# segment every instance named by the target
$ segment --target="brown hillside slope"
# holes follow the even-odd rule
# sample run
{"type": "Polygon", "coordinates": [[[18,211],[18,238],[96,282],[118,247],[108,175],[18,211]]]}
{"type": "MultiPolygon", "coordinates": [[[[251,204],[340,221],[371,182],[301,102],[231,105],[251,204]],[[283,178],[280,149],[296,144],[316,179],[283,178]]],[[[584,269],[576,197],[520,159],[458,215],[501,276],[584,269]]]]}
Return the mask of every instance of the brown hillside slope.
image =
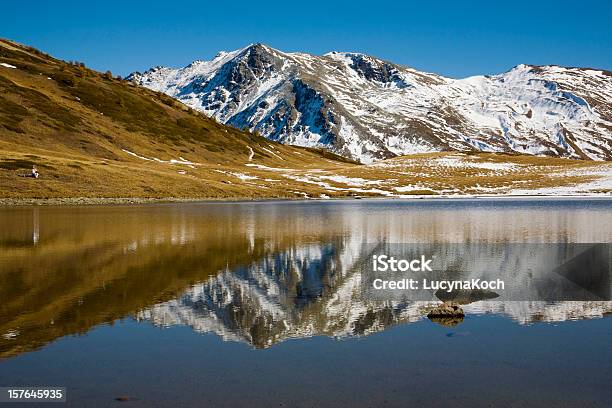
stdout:
{"type": "Polygon", "coordinates": [[[321,151],[285,146],[253,134],[222,125],[188,108],[174,99],[84,67],[55,59],[35,49],[0,39],[0,198],[112,197],[163,198],[230,198],[301,197],[305,194],[318,194],[318,186],[305,186],[296,180],[271,181],[259,180],[256,168],[245,166],[249,161],[262,165],[301,169],[346,166],[346,160],[321,151]],[[35,165],[42,176],[38,179],[19,177],[29,172],[35,165]]]}

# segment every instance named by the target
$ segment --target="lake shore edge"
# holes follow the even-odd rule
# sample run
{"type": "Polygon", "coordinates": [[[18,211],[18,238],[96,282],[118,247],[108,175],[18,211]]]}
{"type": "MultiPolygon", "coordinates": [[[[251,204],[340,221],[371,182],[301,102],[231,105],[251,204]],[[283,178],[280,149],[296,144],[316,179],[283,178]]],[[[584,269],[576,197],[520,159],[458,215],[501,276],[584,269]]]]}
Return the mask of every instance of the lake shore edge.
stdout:
{"type": "Polygon", "coordinates": [[[612,199],[612,194],[566,195],[540,195],[417,195],[410,197],[382,197],[370,196],[362,197],[312,198],[301,197],[291,198],[281,197],[259,198],[239,197],[217,198],[179,198],[173,197],[157,198],[135,197],[68,197],[46,198],[0,198],[0,207],[23,206],[55,206],[88,205],[131,205],[177,203],[213,203],[289,201],[301,202],[319,201],[328,201],[332,202],[339,201],[370,200],[382,201],[439,200],[460,200],[464,199],[491,200],[508,200],[517,199],[542,200],[561,199],[565,200],[574,199],[612,199]]]}

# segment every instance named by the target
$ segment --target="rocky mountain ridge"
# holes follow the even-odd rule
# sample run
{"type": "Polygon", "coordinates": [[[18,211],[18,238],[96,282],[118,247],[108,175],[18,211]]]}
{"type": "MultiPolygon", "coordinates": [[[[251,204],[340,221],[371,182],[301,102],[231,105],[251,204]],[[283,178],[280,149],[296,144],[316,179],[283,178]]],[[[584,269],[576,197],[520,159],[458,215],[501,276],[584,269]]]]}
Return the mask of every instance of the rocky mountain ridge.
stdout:
{"type": "Polygon", "coordinates": [[[500,151],[599,160],[612,160],[612,72],[592,69],[520,65],[503,74],[454,79],[420,71],[358,53],[333,52],[320,56],[298,53],[286,53],[262,44],[254,44],[239,50],[219,53],[212,61],[195,61],[182,69],[155,67],[143,73],[133,73],[127,78],[145,87],[163,92],[223,123],[256,131],[269,139],[295,145],[325,148],[341,155],[366,162],[412,153],[454,150],[500,151]]]}

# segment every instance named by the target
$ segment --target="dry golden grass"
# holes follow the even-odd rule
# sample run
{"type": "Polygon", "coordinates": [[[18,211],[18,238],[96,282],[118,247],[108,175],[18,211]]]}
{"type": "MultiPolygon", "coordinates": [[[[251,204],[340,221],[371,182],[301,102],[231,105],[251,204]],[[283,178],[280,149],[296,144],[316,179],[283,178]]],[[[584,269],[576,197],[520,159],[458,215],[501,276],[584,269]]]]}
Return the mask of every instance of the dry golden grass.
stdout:
{"type": "Polygon", "coordinates": [[[168,97],[82,67],[64,63],[33,50],[7,41],[0,41],[0,61],[16,66],[16,70],[0,66],[0,197],[11,198],[99,197],[176,198],[253,198],[302,196],[293,192],[301,184],[292,181],[255,183],[234,176],[252,172],[245,164],[251,161],[266,165],[300,169],[348,164],[347,160],[319,150],[284,146],[256,135],[219,124],[168,97]],[[33,164],[40,170],[41,178],[33,179],[18,177],[30,170],[33,164]],[[179,159],[197,164],[192,165],[167,162],[179,159]],[[151,160],[146,160],[130,155],[126,150],[151,160]]]}

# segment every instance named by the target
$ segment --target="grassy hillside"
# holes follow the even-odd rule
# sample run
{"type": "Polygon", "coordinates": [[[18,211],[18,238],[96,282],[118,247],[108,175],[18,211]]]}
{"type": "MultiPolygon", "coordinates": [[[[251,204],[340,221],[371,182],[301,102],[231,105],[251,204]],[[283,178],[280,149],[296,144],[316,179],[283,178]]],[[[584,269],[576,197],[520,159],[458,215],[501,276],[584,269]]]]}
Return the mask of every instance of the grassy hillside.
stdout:
{"type": "Polygon", "coordinates": [[[341,158],[321,151],[283,146],[253,134],[222,125],[190,109],[166,95],[150,91],[114,77],[110,73],[102,74],[79,65],[57,60],[34,49],[0,39],[0,169],[0,197],[28,197],[39,198],[62,197],[181,197],[188,198],[295,197],[293,192],[301,183],[290,180],[263,188],[258,184],[241,182],[248,178],[236,173],[246,169],[245,164],[251,161],[266,165],[303,168],[337,165],[341,158]],[[37,166],[42,178],[34,179],[19,177],[33,166],[37,166]]]}

